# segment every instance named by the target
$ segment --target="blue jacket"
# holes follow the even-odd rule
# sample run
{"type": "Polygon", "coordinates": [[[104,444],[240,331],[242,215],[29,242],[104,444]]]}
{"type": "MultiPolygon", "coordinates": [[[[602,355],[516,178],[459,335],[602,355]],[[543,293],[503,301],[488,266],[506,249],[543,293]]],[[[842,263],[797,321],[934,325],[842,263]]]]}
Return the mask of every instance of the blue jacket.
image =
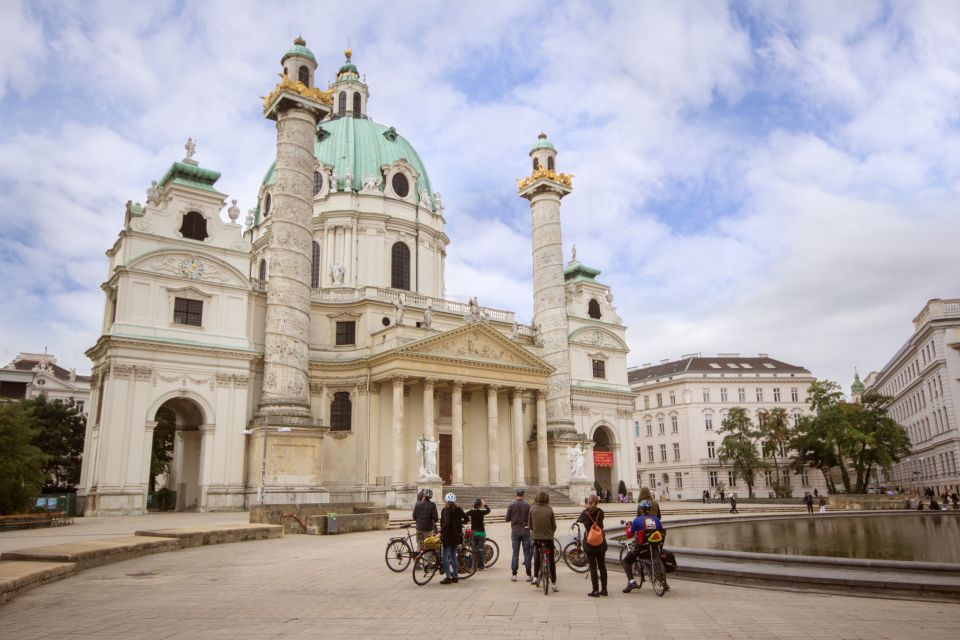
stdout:
{"type": "Polygon", "coordinates": [[[635,535],[638,543],[643,544],[647,543],[651,534],[657,530],[661,534],[659,542],[663,542],[663,534],[665,530],[659,518],[652,515],[646,514],[637,516],[632,522],[628,524],[627,531],[628,537],[635,535]]]}

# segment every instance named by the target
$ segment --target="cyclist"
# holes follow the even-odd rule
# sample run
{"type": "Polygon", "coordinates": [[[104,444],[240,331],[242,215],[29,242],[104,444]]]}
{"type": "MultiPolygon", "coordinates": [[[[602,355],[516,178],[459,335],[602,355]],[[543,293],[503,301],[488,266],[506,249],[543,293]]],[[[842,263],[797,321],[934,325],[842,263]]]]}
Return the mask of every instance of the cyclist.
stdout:
{"type": "Polygon", "coordinates": [[[412,516],[415,522],[416,531],[416,535],[418,546],[422,543],[423,539],[432,534],[439,519],[438,513],[436,505],[432,502],[433,492],[430,488],[423,490],[421,499],[415,505],[412,516]]]}
{"type": "MultiPolygon", "coordinates": [[[[622,562],[628,581],[622,592],[627,593],[639,587],[633,575],[633,564],[643,554],[649,554],[649,546],[651,542],[662,543],[665,531],[659,518],[650,513],[652,505],[649,500],[641,500],[638,506],[637,517],[627,525],[627,537],[635,536],[636,542],[632,545],[630,550],[623,558],[622,562]]],[[[642,573],[640,577],[642,585],[644,578],[642,573]]]]}
{"type": "Polygon", "coordinates": [[[526,581],[531,583],[531,547],[529,523],[529,513],[532,506],[525,501],[525,488],[516,488],[516,499],[507,507],[505,521],[511,524],[512,557],[511,564],[511,581],[516,582],[519,565],[519,554],[521,545],[523,549],[524,563],[526,571],[526,581]]]}
{"type": "Polygon", "coordinates": [[[443,569],[446,577],[439,584],[458,583],[458,568],[457,548],[461,544],[463,536],[462,525],[468,521],[464,512],[456,503],[456,496],[452,492],[446,494],[444,498],[446,505],[441,512],[440,519],[443,569]]]}
{"type": "Polygon", "coordinates": [[[466,512],[466,515],[470,520],[474,538],[473,542],[478,564],[478,570],[484,570],[484,560],[483,549],[486,537],[484,520],[485,515],[489,514],[491,510],[480,497],[476,497],[473,503],[473,508],[466,512]]]}
{"type": "MultiPolygon", "coordinates": [[[[532,533],[534,552],[534,576],[539,576],[542,569],[540,565],[540,550],[545,547],[555,553],[553,540],[556,530],[556,521],[553,509],[549,505],[549,496],[545,491],[541,491],[536,495],[535,504],[530,508],[529,517],[529,527],[532,533]]],[[[556,557],[550,563],[550,577],[553,592],[559,591],[556,581],[556,557]]]]}

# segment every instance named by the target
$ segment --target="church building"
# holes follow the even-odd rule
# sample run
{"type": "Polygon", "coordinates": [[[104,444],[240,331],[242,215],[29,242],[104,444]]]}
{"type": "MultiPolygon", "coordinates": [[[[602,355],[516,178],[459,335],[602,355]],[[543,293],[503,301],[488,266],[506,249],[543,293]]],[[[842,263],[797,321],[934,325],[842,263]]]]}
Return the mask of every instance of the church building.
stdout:
{"type": "Polygon", "coordinates": [[[199,163],[193,141],[148,190],[145,204],[127,202],[120,234],[109,250],[102,335],[88,353],[93,363],[91,402],[79,495],[85,515],[136,514],[146,511],[155,428],[173,428],[173,457],[167,483],[180,510],[242,510],[254,504],[366,501],[407,508],[422,487],[480,495],[497,487],[546,487],[578,503],[597,482],[614,493],[619,479],[637,489],[632,430],[635,400],[627,379],[625,327],[598,272],[573,258],[564,265],[560,219],[561,200],[573,191],[571,176],[559,171],[557,150],[544,133],[532,145],[517,193],[530,203],[534,314],[530,325],[519,323],[513,312],[444,298],[447,212],[416,150],[394,127],[375,122],[367,115],[370,93],[348,51],[334,83],[324,90],[315,86],[316,58],[300,37],[281,59],[282,78],[264,99],[263,115],[276,124],[277,150],[243,225],[238,204],[216,189],[220,173],[199,163]]]}

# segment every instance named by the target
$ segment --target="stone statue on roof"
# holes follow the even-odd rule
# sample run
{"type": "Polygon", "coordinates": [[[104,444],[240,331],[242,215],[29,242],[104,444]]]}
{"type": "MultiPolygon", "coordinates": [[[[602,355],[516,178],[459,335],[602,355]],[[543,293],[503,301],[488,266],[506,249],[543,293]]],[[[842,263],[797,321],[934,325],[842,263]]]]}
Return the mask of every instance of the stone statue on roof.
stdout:
{"type": "Polygon", "coordinates": [[[157,181],[152,181],[150,186],[147,190],[147,196],[146,200],[147,204],[153,205],[155,206],[159,204],[160,198],[160,192],[157,181]]]}
{"type": "Polygon", "coordinates": [[[240,210],[237,204],[237,199],[232,199],[232,205],[228,209],[228,216],[232,224],[236,224],[238,219],[240,215],[240,210]]]}
{"type": "Polygon", "coordinates": [[[395,310],[395,325],[402,325],[405,312],[405,308],[402,295],[398,295],[398,296],[393,302],[395,310]]]}
{"type": "Polygon", "coordinates": [[[188,139],[184,146],[186,152],[186,156],[184,157],[184,161],[192,161],[196,150],[196,142],[192,138],[188,137],[188,139]]]}

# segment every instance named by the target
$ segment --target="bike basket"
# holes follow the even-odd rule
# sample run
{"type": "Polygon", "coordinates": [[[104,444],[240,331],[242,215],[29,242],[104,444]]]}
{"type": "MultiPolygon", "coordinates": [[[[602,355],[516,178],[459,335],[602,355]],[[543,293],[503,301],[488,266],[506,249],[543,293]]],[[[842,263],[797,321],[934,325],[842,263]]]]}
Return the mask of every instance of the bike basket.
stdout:
{"type": "Polygon", "coordinates": [[[424,538],[423,543],[423,547],[428,550],[439,550],[441,546],[441,541],[439,536],[431,535],[424,538]]]}

